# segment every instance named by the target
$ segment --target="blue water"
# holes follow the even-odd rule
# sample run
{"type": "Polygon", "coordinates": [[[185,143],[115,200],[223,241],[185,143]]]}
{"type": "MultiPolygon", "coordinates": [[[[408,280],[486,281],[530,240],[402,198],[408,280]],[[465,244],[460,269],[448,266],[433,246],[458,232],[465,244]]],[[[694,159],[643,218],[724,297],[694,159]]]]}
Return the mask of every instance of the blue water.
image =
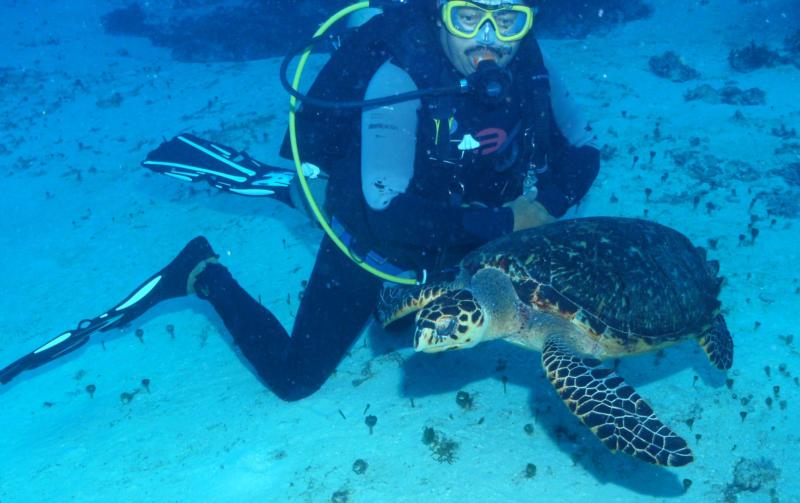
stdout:
{"type": "MultiPolygon", "coordinates": [[[[660,468],[609,451],[563,406],[541,370],[539,354],[500,341],[441,355],[416,354],[407,346],[411,333],[387,334],[378,326],[368,327],[319,393],[298,402],[284,403],[263,386],[236,351],[221,321],[209,306],[194,297],[162,303],[124,329],[98,334],[83,348],[0,387],[0,502],[54,501],[543,501],[800,501],[796,424],[800,368],[796,314],[800,311],[800,137],[800,34],[800,7],[796,1],[651,1],[643,11],[621,2],[542,2],[536,33],[586,115],[604,153],[601,172],[577,216],[605,215],[647,218],[678,229],[720,262],[725,282],[720,300],[736,346],[733,367],[726,374],[713,368],[694,342],[620,361],[618,371],[652,406],[662,421],[688,440],[696,461],[682,468],[660,468]],[[654,74],[650,59],[670,51],[697,73],[654,74]],[[754,68],[741,68],[743,58],[729,56],[752,42],[756,45],[754,68]],[[378,419],[371,432],[364,420],[370,414],[378,419]]],[[[81,1],[65,3],[5,2],[0,8],[0,162],[3,196],[0,206],[0,365],[6,365],[60,333],[114,305],[198,234],[206,235],[238,281],[290,327],[322,233],[303,214],[274,201],[234,196],[201,184],[188,184],[143,170],[138,163],[164,139],[185,131],[242,149],[264,162],[292,166],[277,155],[288,119],[288,99],[277,80],[281,55],[335,9],[310,2],[254,5],[218,2],[146,4],[109,24],[108,15],[126,3],[81,1]]],[[[309,61],[309,80],[327,59],[318,53],[309,61]]]]}

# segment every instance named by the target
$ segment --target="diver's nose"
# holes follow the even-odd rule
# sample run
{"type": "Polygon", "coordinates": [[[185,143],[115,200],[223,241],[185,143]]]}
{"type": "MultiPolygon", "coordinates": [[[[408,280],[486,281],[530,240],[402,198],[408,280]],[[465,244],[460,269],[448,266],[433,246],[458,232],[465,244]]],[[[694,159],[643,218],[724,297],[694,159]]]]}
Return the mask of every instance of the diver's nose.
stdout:
{"type": "Polygon", "coordinates": [[[494,28],[491,23],[487,20],[480,29],[479,40],[482,44],[493,45],[497,41],[496,34],[494,28]]]}

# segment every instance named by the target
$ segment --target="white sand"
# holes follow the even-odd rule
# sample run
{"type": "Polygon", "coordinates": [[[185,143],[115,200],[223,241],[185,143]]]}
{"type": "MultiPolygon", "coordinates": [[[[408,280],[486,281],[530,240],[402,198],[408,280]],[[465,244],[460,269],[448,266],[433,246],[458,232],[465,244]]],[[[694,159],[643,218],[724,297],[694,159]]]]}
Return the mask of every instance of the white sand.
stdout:
{"type": "MultiPolygon", "coordinates": [[[[660,3],[654,17],[587,40],[543,41],[583,105],[601,142],[618,150],[604,166],[583,213],[648,217],[681,230],[699,244],[719,240],[710,256],[720,261],[727,280],[722,297],[736,346],[732,391],[693,343],[669,349],[656,365],[654,354],[625,360],[619,369],[672,428],[689,439],[697,460],[687,467],[667,471],[609,453],[563,406],[540,371],[539,355],[500,343],[440,356],[414,355],[399,338],[372,327],[319,393],[298,403],[284,404],[261,385],[236,354],[218,317],[201,300],[183,299],[162,304],[125,330],[96,335],[88,346],[44,368],[24,374],[0,391],[0,502],[61,501],[329,501],[336,491],[349,491],[349,501],[665,501],[680,496],[687,501],[722,501],[738,459],[770,459],[781,471],[778,481],[741,495],[740,501],[770,501],[770,486],[781,501],[800,501],[796,428],[800,340],[788,345],[779,337],[797,333],[800,242],[797,218],[768,217],[763,197],[749,207],[756,193],[788,190],[784,181],[769,172],[799,160],[797,154],[774,154],[784,142],[769,132],[782,124],[799,129],[800,70],[790,66],[736,75],[727,64],[728,51],[752,39],[775,46],[798,24],[797,2],[750,3],[712,0],[707,5],[683,0],[660,3]],[[767,105],[748,108],[683,101],[683,92],[703,82],[718,87],[729,81],[767,91],[767,105]],[[672,49],[702,73],[702,80],[678,85],[656,77],[647,70],[647,60],[672,49]],[[698,159],[713,155],[706,167],[720,170],[711,183],[698,181],[669,157],[670,150],[687,151],[696,136],[698,159]],[[438,463],[421,440],[426,425],[440,430],[460,444],[454,464],[438,463]],[[761,233],[753,245],[738,246],[738,234],[747,234],[752,214],[761,233]],[[454,401],[459,389],[475,394],[475,409],[465,412],[454,401]],[[364,424],[365,407],[379,418],[372,436],[364,424]],[[353,473],[352,463],[361,457],[370,465],[363,475],[353,473]],[[525,463],[536,463],[536,477],[524,478],[525,463]],[[129,404],[121,403],[120,394],[141,390],[129,404]],[[84,389],[91,383],[98,389],[92,400],[84,389]],[[764,403],[781,386],[771,410],[764,403]],[[144,330],[144,344],[133,335],[136,327],[144,330]],[[144,378],[151,380],[150,393],[140,389],[144,378]],[[697,210],[691,205],[694,194],[702,194],[697,210]],[[167,324],[175,325],[175,340],[166,333],[167,324]],[[531,437],[522,430],[528,422],[535,426],[531,437]],[[731,394],[753,399],[745,406],[731,394]],[[683,478],[694,482],[684,495],[683,478]],[[784,363],[792,378],[777,372],[784,363]],[[356,388],[352,381],[372,375],[356,388]],[[738,109],[746,119],[732,120],[738,109]]],[[[278,60],[183,65],[142,39],[105,36],[98,17],[113,5],[85,1],[60,3],[18,2],[0,7],[0,65],[8,68],[1,92],[0,162],[3,192],[0,225],[0,364],[4,365],[84,318],[102,313],[170,259],[193,235],[206,235],[240,283],[290,326],[302,280],[306,279],[321,235],[301,215],[270,201],[244,199],[150,174],[137,163],[163,139],[186,130],[238,147],[267,162],[275,162],[286,121],[286,100],[277,83],[278,60]],[[100,107],[118,92],[119,107],[100,107]]]]}

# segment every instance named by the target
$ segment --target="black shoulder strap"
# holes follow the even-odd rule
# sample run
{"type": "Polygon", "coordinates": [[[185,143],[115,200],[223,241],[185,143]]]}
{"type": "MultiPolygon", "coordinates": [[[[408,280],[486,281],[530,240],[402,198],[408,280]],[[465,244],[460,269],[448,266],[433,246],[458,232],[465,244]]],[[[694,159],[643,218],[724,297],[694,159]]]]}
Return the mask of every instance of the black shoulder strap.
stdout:
{"type": "Polygon", "coordinates": [[[418,88],[435,88],[450,85],[455,85],[461,77],[447,59],[444,53],[439,48],[440,43],[433,21],[420,21],[419,21],[404,28],[398,35],[392,51],[393,61],[408,73],[418,88]]]}
{"type": "MultiPolygon", "coordinates": [[[[344,35],[341,44],[321,70],[307,94],[312,97],[334,101],[355,101],[363,99],[369,81],[379,67],[391,57],[394,51],[390,43],[401,39],[401,34],[413,19],[414,15],[393,15],[392,10],[374,17],[362,25],[349,31],[344,35]]],[[[330,163],[346,158],[355,149],[360,148],[360,109],[331,109],[302,105],[296,115],[298,136],[298,146],[303,160],[317,164],[324,170],[331,169],[330,163]]],[[[287,131],[279,154],[286,159],[292,159],[289,137],[287,131]]]]}

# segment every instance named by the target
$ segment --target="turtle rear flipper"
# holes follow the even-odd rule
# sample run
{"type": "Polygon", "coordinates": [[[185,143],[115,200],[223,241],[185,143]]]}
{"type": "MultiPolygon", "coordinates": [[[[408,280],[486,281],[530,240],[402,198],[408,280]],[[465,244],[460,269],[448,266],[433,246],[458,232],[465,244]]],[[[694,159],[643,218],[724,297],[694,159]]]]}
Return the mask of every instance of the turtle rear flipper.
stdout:
{"type": "Polygon", "coordinates": [[[727,370],[732,366],[733,356],[733,341],[722,314],[718,314],[715,318],[711,326],[704,334],[699,337],[698,342],[704,350],[710,361],[718,368],[722,370],[727,370]]]}
{"type": "Polygon", "coordinates": [[[542,355],[542,362],[547,375],[554,387],[570,410],[612,451],[620,450],[641,460],[658,465],[681,466],[690,463],[694,457],[685,440],[673,432],[658,419],[651,408],[632,387],[610,369],[603,367],[598,359],[578,357],[558,336],[549,336],[545,342],[542,355]]]}

